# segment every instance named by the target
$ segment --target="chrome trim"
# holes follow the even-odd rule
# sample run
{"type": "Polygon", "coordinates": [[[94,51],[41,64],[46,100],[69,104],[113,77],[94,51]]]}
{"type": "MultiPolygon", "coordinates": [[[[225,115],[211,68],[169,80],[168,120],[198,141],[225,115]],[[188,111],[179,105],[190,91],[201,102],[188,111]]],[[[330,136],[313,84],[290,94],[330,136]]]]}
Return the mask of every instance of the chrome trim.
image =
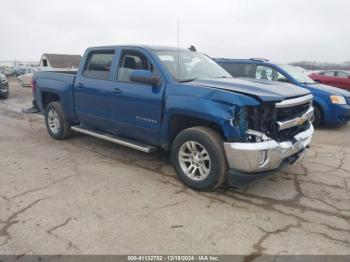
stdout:
{"type": "Polygon", "coordinates": [[[154,151],[155,151],[156,148],[152,146],[146,145],[144,145],[138,142],[123,138],[120,138],[111,134],[106,134],[98,132],[99,131],[89,130],[88,128],[80,126],[73,126],[70,128],[74,131],[88,135],[104,140],[118,144],[132,148],[146,153],[150,153],[154,151]]]}
{"type": "Polygon", "coordinates": [[[290,120],[284,121],[279,121],[277,122],[279,131],[282,130],[290,128],[295,126],[304,124],[307,120],[312,120],[314,111],[314,107],[310,107],[303,115],[290,120]]]}
{"type": "Polygon", "coordinates": [[[313,98],[313,95],[311,94],[308,95],[292,99],[287,99],[277,103],[275,103],[276,108],[283,108],[290,107],[302,104],[309,102],[311,103],[313,98]]]}
{"type": "Polygon", "coordinates": [[[271,138],[266,135],[266,134],[259,131],[254,130],[250,129],[249,128],[246,132],[247,135],[250,135],[255,136],[259,138],[263,141],[267,141],[272,140],[271,138]]]}
{"type": "Polygon", "coordinates": [[[311,142],[315,130],[310,122],[310,128],[294,136],[295,142],[290,141],[278,142],[274,140],[251,143],[224,143],[224,147],[229,167],[236,170],[247,173],[253,173],[273,170],[279,167],[286,158],[299,152],[306,148],[311,142]],[[263,164],[259,163],[259,151],[266,151],[267,156],[265,161],[263,164]]]}

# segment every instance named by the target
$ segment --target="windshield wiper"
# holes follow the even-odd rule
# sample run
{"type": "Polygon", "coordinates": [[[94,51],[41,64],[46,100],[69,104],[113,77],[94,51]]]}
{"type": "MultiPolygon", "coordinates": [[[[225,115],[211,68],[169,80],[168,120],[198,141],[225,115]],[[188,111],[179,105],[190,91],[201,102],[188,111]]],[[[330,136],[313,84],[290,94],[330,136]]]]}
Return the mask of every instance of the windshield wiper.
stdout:
{"type": "Polygon", "coordinates": [[[188,79],[184,79],[177,81],[180,83],[191,82],[197,79],[198,78],[190,78],[188,79]]]}

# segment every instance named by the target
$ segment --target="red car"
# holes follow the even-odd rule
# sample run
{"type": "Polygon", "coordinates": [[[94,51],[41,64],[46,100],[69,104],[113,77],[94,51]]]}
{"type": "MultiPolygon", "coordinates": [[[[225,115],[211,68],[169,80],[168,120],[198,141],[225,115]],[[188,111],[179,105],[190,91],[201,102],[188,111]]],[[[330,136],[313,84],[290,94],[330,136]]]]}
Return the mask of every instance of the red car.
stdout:
{"type": "Polygon", "coordinates": [[[314,81],[319,82],[328,85],[333,86],[344,89],[350,91],[350,72],[342,70],[323,70],[325,71],[321,71],[313,73],[308,76],[314,80],[314,81]]]}

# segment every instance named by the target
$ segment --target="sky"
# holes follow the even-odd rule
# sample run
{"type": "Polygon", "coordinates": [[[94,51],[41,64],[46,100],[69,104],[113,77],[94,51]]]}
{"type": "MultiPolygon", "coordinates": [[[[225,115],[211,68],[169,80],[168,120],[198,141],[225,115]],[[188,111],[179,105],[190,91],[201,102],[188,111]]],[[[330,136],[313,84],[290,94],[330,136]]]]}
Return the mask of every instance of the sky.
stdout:
{"type": "Polygon", "coordinates": [[[30,0],[0,0],[1,11],[0,18],[0,61],[13,60],[38,61],[42,53],[83,54],[85,48],[92,46],[128,44],[148,44],[177,46],[177,27],[179,23],[179,40],[181,48],[193,45],[200,51],[212,57],[245,58],[259,57],[278,62],[291,62],[304,60],[324,62],[339,62],[350,61],[350,0],[200,0],[149,0],[145,1],[127,0],[30,0]]]}

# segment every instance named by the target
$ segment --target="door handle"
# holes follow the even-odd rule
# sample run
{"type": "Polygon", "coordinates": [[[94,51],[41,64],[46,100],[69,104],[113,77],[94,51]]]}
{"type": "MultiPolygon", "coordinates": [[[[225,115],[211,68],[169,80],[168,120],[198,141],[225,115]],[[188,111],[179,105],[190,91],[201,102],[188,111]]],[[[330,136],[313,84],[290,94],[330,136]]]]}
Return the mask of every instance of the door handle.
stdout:
{"type": "Polygon", "coordinates": [[[79,88],[84,88],[85,87],[83,83],[78,83],[77,86],[79,88]]]}
{"type": "Polygon", "coordinates": [[[118,88],[114,88],[112,92],[112,93],[116,94],[120,94],[122,91],[118,88]]]}

